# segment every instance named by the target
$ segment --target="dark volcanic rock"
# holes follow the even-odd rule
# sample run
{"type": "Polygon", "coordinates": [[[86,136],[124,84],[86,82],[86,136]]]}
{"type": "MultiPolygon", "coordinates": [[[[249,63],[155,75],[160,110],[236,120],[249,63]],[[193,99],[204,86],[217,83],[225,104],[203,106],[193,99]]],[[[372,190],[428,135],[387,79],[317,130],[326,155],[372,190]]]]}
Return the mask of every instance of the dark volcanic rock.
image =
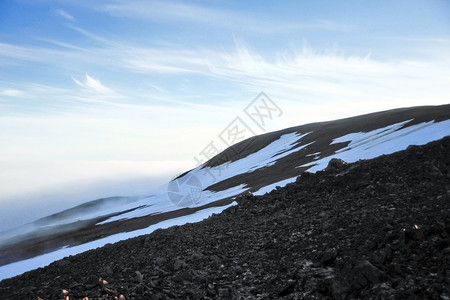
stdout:
{"type": "Polygon", "coordinates": [[[450,137],[424,146],[415,146],[394,154],[352,164],[334,161],[328,169],[315,174],[304,173],[296,182],[260,197],[244,196],[237,199],[239,204],[200,223],[157,230],[153,234],[124,241],[62,260],[49,266],[0,282],[0,299],[82,299],[86,296],[90,299],[284,299],[450,299],[450,137]]]}
{"type": "Polygon", "coordinates": [[[331,171],[340,169],[347,164],[346,162],[341,159],[336,158],[332,158],[329,162],[327,168],[326,167],[325,171],[331,171]]]}

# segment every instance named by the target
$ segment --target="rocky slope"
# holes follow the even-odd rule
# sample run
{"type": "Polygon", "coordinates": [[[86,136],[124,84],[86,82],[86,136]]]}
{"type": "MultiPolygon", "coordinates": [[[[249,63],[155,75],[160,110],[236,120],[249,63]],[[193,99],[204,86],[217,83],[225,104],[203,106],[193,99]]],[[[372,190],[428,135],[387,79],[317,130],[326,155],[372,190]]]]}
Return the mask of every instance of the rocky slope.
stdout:
{"type": "Polygon", "coordinates": [[[0,299],[242,299],[434,299],[450,299],[450,137],[424,146],[411,146],[407,150],[369,160],[363,160],[349,165],[334,159],[326,170],[315,173],[304,173],[293,183],[263,196],[242,196],[237,199],[238,204],[202,222],[156,231],[152,234],[120,242],[58,261],[45,268],[28,272],[23,275],[0,282],[0,299]]]}
{"type": "MultiPolygon", "coordinates": [[[[379,112],[338,120],[308,124],[289,128],[256,136],[237,142],[201,165],[179,176],[149,196],[133,200],[134,197],[126,197],[112,201],[95,201],[49,216],[6,233],[0,232],[0,280],[50,263],[67,255],[74,255],[83,251],[142,234],[163,226],[163,222],[176,222],[180,225],[194,218],[198,221],[202,220],[198,214],[206,214],[208,210],[221,211],[231,203],[233,198],[250,192],[261,195],[279,185],[283,186],[296,180],[305,170],[316,171],[324,169],[332,158],[336,157],[352,162],[362,159],[368,159],[406,149],[410,145],[422,145],[442,138],[450,134],[450,104],[446,105],[411,107],[379,112]]],[[[201,159],[209,159],[216,151],[208,151],[208,155],[201,159]]]]}

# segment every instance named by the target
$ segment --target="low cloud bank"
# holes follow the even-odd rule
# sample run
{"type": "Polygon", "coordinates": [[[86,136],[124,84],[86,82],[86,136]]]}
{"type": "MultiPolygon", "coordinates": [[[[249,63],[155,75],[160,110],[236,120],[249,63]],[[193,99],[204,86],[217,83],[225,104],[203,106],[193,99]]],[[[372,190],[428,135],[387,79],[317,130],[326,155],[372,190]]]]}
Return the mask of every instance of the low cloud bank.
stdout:
{"type": "Polygon", "coordinates": [[[164,163],[144,162],[75,162],[28,163],[23,162],[19,163],[0,163],[3,168],[0,174],[0,232],[28,223],[49,215],[95,199],[117,196],[128,196],[151,195],[152,192],[178,174],[189,168],[188,162],[168,162],[164,163]]]}

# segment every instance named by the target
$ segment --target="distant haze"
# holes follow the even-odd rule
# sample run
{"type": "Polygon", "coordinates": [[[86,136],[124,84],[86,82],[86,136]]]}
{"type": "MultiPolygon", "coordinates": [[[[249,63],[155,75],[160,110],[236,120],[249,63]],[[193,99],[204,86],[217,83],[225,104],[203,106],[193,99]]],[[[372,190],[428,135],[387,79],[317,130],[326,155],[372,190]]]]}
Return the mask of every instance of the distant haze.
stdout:
{"type": "Polygon", "coordinates": [[[191,167],[192,162],[131,162],[119,161],[91,162],[0,162],[0,203],[1,207],[0,214],[0,231],[6,230],[89,201],[105,197],[120,196],[147,195],[160,186],[166,183],[175,176],[191,167]]]}

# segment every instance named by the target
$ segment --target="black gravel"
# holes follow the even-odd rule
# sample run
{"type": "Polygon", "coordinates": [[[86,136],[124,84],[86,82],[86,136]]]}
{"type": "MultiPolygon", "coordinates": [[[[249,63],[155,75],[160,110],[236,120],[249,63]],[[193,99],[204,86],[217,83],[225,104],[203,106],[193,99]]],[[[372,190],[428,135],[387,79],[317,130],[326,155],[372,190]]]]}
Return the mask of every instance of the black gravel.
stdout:
{"type": "Polygon", "coordinates": [[[57,261],[49,266],[0,282],[0,299],[101,299],[389,299],[450,299],[450,137],[424,146],[413,146],[404,151],[370,160],[349,164],[336,160],[332,161],[327,169],[315,174],[303,173],[296,182],[260,197],[248,195],[237,199],[238,205],[199,223],[173,227],[57,261]]]}

